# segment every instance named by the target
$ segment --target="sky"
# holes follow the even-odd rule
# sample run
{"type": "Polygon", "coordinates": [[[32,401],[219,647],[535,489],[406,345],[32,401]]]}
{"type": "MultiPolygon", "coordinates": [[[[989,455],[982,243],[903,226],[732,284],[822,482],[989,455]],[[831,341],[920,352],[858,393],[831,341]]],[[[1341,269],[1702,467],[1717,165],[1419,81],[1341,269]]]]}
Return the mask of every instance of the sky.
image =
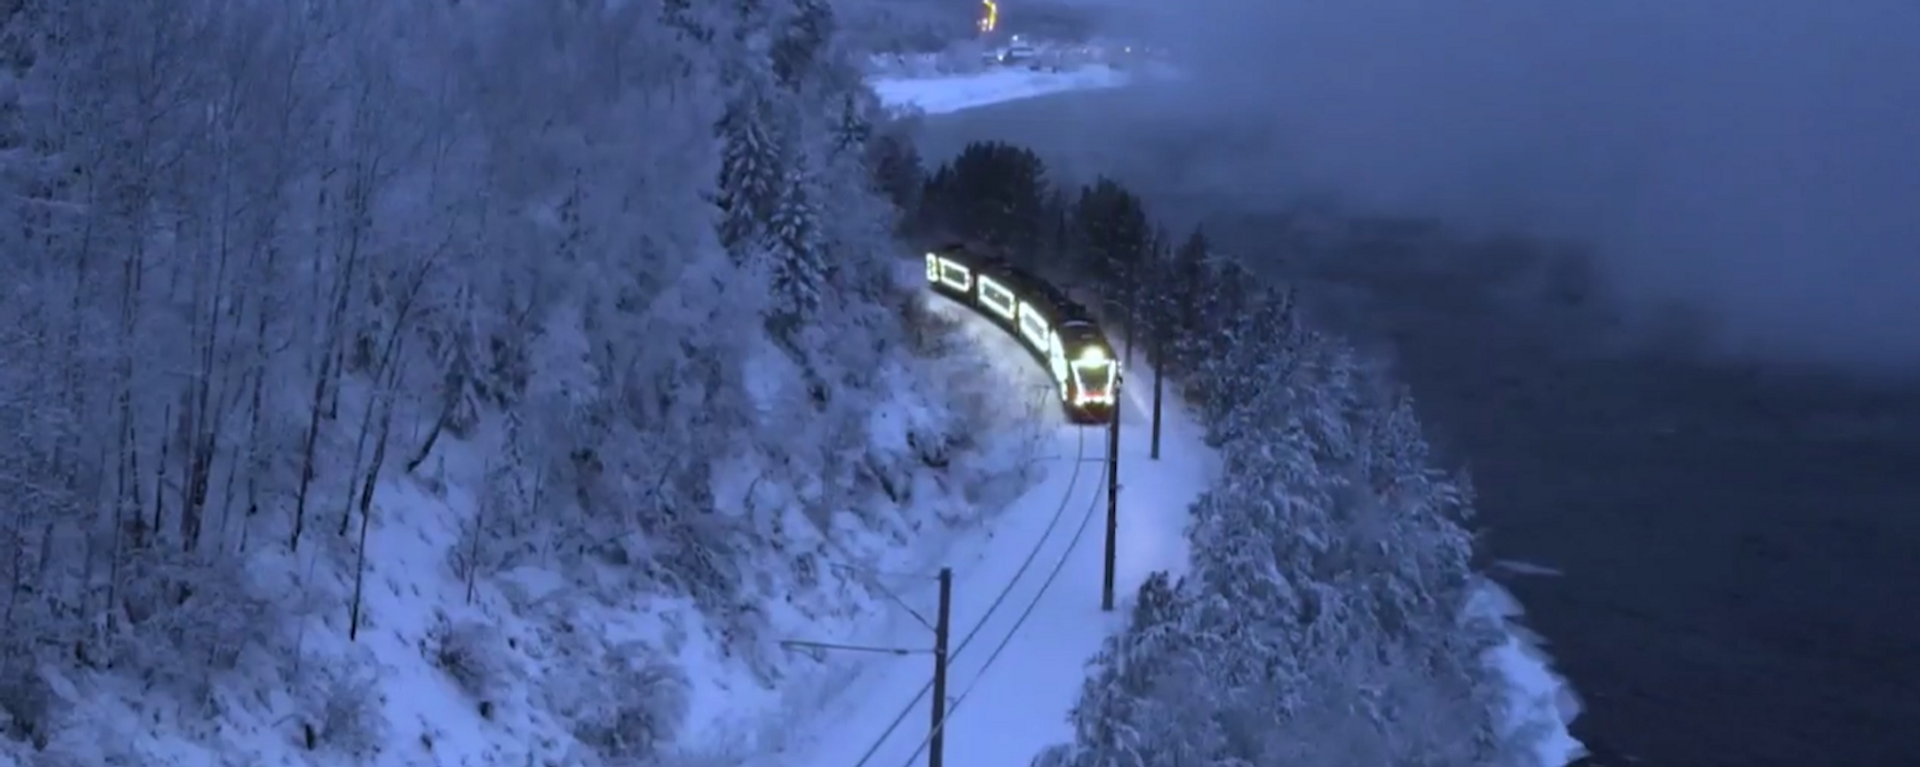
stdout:
{"type": "Polygon", "coordinates": [[[1635,308],[1682,306],[1707,321],[1722,349],[1774,359],[1840,365],[1867,371],[1920,370],[1920,2],[1909,0],[1622,0],[1587,2],[1534,0],[1073,0],[1116,7],[1175,46],[1193,75],[1181,88],[1159,92],[1152,118],[1171,128],[1201,123],[1234,138],[1187,160],[1212,166],[1224,191],[1331,194],[1358,205],[1448,217],[1452,222],[1571,238],[1594,248],[1606,282],[1635,308]]]}

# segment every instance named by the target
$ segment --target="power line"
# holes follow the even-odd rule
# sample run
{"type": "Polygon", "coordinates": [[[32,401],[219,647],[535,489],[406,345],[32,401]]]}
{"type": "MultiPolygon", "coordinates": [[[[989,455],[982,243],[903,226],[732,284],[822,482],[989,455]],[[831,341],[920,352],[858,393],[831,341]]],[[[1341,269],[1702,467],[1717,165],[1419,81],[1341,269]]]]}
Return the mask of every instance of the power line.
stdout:
{"type": "Polygon", "coordinates": [[[855,573],[873,576],[932,581],[937,580],[937,570],[932,572],[911,572],[876,569],[870,567],[832,561],[828,561],[825,566],[836,571],[855,573]]]}
{"type": "Polygon", "coordinates": [[[845,644],[799,640],[783,640],[778,643],[784,647],[792,647],[827,650],[849,651],[888,654],[904,656],[906,655],[931,653],[931,650],[919,650],[915,649],[845,644]]]}
{"type": "Polygon", "coordinates": [[[941,734],[944,728],[1000,655],[1010,644],[1026,621],[1032,614],[1072,557],[1073,552],[1084,536],[1095,516],[1098,500],[1097,496],[1088,506],[1081,523],[1070,540],[1066,551],[1048,574],[1040,589],[1019,616],[1014,624],[989,655],[986,662],[968,685],[950,704],[938,728],[929,734],[905,761],[902,767],[910,767],[936,737],[941,734]]]}
{"type": "MultiPolygon", "coordinates": [[[[1027,571],[1031,567],[1062,520],[1072,501],[1084,461],[1076,459],[1066,492],[1059,506],[1031,552],[1026,557],[994,601],[980,617],[978,622],[953,651],[953,657],[958,657],[986,625],[1019,583],[1027,571]]],[[[1085,429],[1077,430],[1078,442],[1077,454],[1084,458],[1085,448],[1085,429]]]]}
{"type": "MultiPolygon", "coordinates": [[[[1069,478],[1067,489],[1053,517],[1043,532],[1033,551],[1029,553],[1008,583],[976,625],[948,655],[949,664],[978,635],[1036,559],[1071,504],[1078,485],[1085,454],[1085,429],[1077,430],[1077,445],[1073,471],[1069,478]]],[[[933,683],[930,679],[902,709],[857,761],[854,767],[865,767],[924,698],[932,691],[933,683]]],[[[926,747],[923,741],[921,751],[926,747]]]]}

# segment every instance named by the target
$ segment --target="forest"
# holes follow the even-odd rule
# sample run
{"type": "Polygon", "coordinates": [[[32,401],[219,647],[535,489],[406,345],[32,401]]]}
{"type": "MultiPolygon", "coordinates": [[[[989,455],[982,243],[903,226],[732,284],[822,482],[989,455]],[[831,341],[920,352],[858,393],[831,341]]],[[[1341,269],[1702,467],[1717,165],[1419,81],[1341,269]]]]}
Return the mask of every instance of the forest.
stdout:
{"type": "Polygon", "coordinates": [[[424,655],[464,688],[475,719],[565,720],[563,742],[526,746],[567,762],[645,758],[673,737],[700,683],[670,657],[672,646],[702,647],[771,686],[792,666],[769,625],[867,609],[869,584],[836,564],[871,560],[879,542],[969,522],[960,490],[942,507],[940,476],[985,482],[1004,467],[969,468],[995,453],[973,431],[998,423],[958,369],[910,329],[913,294],[897,286],[893,207],[867,185],[867,137],[880,114],[828,5],[812,0],[702,4],[315,0],[296,4],[146,0],[115,4],[31,1],[6,4],[0,22],[0,188],[6,301],[0,303],[0,623],[0,746],[88,765],[147,759],[114,730],[129,726],[219,751],[261,728],[305,750],[356,760],[412,737],[389,678],[394,653],[424,655]],[[636,612],[692,628],[641,641],[589,630],[558,637],[505,635],[500,626],[562,627],[636,612]],[[565,598],[525,582],[550,571],[565,598]]]}
{"type": "Polygon", "coordinates": [[[1314,324],[1292,287],[1215,252],[1202,229],[1170,236],[1125,186],[1105,177],[1071,190],[1050,180],[1044,160],[1028,148],[981,141],[928,171],[908,144],[885,143],[883,183],[908,212],[908,227],[983,242],[1062,283],[1095,290],[1118,342],[1142,355],[1198,417],[1224,464],[1219,480],[1189,511],[1190,573],[1152,576],[1135,595],[1128,630],[1110,640],[1093,662],[1071,720],[1076,738],[1035,758],[1034,767],[1409,765],[1457,767],[1532,764],[1532,733],[1504,731],[1503,683],[1482,659],[1503,637],[1504,626],[1467,609],[1475,588],[1472,484],[1467,474],[1439,471],[1416,417],[1412,395],[1380,364],[1314,324]]]}
{"type": "Polygon", "coordinates": [[[1300,316],[1286,290],[1211,257],[1203,232],[1172,239],[1119,183],[1055,189],[1033,152],[984,143],[931,170],[911,151],[910,124],[886,115],[860,78],[861,46],[836,21],[866,7],[815,0],[605,2],[312,0],[293,4],[136,0],[111,4],[21,0],[0,5],[0,275],[0,579],[0,754],[52,765],[155,764],[131,730],[248,760],[280,748],[349,763],[456,747],[456,735],[405,721],[390,652],[413,653],[460,690],[474,720],[503,730],[484,757],[512,764],[668,764],[702,683],[673,650],[709,644],[759,688],[793,687],[802,665],[775,644],[779,621],[860,612],[877,586],[837,567],[966,519],[978,498],[952,484],[1019,481],[993,459],[1022,427],[955,371],[971,368],[893,277],[900,258],[931,236],[989,241],[1047,275],[1107,297],[1121,326],[1200,414],[1228,466],[1221,483],[1192,510],[1193,572],[1142,588],[1131,626],[1097,658],[1073,721],[1078,736],[1040,764],[1491,764],[1508,751],[1489,731],[1493,684],[1474,660],[1498,628],[1458,622],[1470,578],[1470,484],[1432,469],[1405,391],[1300,316]],[[648,611],[671,617],[667,639],[622,639],[596,619],[648,611]],[[412,607],[402,577],[445,586],[446,599],[412,607]]]}

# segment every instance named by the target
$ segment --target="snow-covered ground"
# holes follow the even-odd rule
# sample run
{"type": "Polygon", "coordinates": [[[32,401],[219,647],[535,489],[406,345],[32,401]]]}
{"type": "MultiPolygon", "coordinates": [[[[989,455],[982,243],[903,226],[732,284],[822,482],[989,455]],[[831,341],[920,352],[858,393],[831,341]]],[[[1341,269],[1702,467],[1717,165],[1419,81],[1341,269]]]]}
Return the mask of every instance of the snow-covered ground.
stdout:
{"type": "Polygon", "coordinates": [[[922,78],[908,77],[875,77],[870,82],[884,103],[897,108],[911,108],[927,114],[940,114],[1021,99],[1073,91],[1126,86],[1132,79],[1127,72],[1100,65],[1093,65],[1059,72],[1037,71],[1015,67],[1001,68],[975,73],[922,78]]]}
{"type": "MultiPolygon", "coordinates": [[[[1130,598],[1148,574],[1160,569],[1182,570],[1186,561],[1183,530],[1186,509],[1206,485],[1213,469],[1212,456],[1176,417],[1164,437],[1167,449],[1159,462],[1148,458],[1145,428],[1123,435],[1115,612],[1100,611],[1104,545],[1106,429],[1066,425],[1044,372],[1032,364],[1012,385],[1009,406],[1024,406],[1051,431],[1042,456],[1046,476],[983,531],[956,548],[952,607],[946,752],[951,763],[969,765],[1024,765],[1047,746],[1071,740],[1066,716],[1085,680],[1085,665],[1108,635],[1123,628],[1130,598]]],[[[929,627],[912,621],[891,638],[888,646],[915,650],[915,654],[871,659],[855,682],[781,750],[747,767],[906,767],[923,759],[928,737],[932,634],[929,627]]],[[[1028,353],[1004,332],[939,298],[928,298],[941,311],[958,317],[987,354],[1026,361],[1028,353]]],[[[1144,426],[1146,413],[1136,397],[1125,418],[1144,426]]],[[[916,606],[930,624],[935,614],[916,606]]]]}
{"type": "MultiPolygon", "coordinates": [[[[1120,613],[1098,611],[1103,479],[1096,464],[1084,464],[1077,478],[1070,466],[1052,465],[1046,478],[1013,506],[992,532],[994,545],[970,565],[956,565],[955,636],[981,635],[955,655],[951,695],[955,700],[946,747],[957,764],[1024,765],[1045,746],[1069,740],[1066,717],[1084,678],[1084,665],[1107,634],[1121,628],[1120,613]],[[993,610],[979,600],[998,598],[1004,589],[1008,604],[993,610]],[[978,642],[1006,643],[1004,653],[978,642]],[[1025,571],[1019,565],[1030,557],[1038,564],[1025,571]],[[1057,513],[1063,517],[1057,528],[1048,526],[1057,513]]],[[[1185,561],[1183,526],[1187,505],[1204,490],[1212,462],[1195,426],[1178,406],[1163,408],[1163,461],[1147,460],[1146,429],[1123,429],[1119,593],[1130,596],[1147,573],[1162,568],[1178,571],[1185,561]]],[[[858,683],[833,705],[812,738],[756,767],[909,767],[924,743],[928,717],[924,693],[931,667],[923,655],[866,667],[858,683]]],[[[1540,732],[1539,767],[1564,767],[1585,752],[1566,727],[1581,711],[1573,686],[1554,672],[1542,640],[1513,622],[1524,613],[1519,601],[1498,585],[1488,581],[1472,608],[1510,621],[1509,640],[1485,659],[1510,681],[1510,730],[1540,732]]],[[[1007,73],[998,99],[986,80],[946,77],[875,82],[883,100],[936,114],[1073,89],[1065,86],[1043,90],[1023,73],[1007,73]]],[[[1100,431],[1063,427],[1053,439],[1060,455],[1098,457],[1106,442],[1100,431]]],[[[984,321],[968,318],[980,328],[973,333],[990,354],[1024,358],[1025,351],[984,321]]],[[[1146,424],[1140,387],[1134,387],[1122,423],[1146,424]]],[[[1088,75],[1086,88],[1116,85],[1088,75]]],[[[1043,375],[1034,370],[1032,385],[1044,386],[1043,375]]],[[[1136,363],[1130,375],[1139,381],[1145,376],[1136,363]]]]}
{"type": "MultiPolygon", "coordinates": [[[[443,438],[432,459],[413,473],[394,472],[373,494],[359,632],[349,640],[346,607],[355,590],[352,573],[341,569],[345,536],[319,535],[296,553],[260,544],[245,573],[262,591],[299,596],[289,627],[292,658],[254,652],[231,671],[207,678],[192,700],[154,692],[150,684],[115,673],[49,668],[45,706],[78,712],[77,723],[55,732],[45,751],[8,737],[9,711],[0,710],[0,765],[189,767],[558,765],[594,763],[587,745],[604,726],[629,735],[657,725],[673,728],[660,764],[729,764],[782,745],[786,712],[814,708],[850,683],[863,658],[809,653],[780,645],[783,638],[866,644],[893,633],[904,614],[885,594],[930,601],[933,590],[907,574],[958,557],[1040,473],[1029,468],[1046,445],[1026,414],[1002,408],[1004,382],[1033,369],[1028,359],[961,345],[926,376],[951,383],[940,406],[902,370],[871,405],[865,442],[875,466],[900,468],[903,503],[878,498],[836,514],[826,532],[791,512],[784,544],[797,557],[748,566],[741,600],[752,612],[736,624],[682,596],[664,596],[633,567],[585,563],[568,548],[536,543],[510,557],[490,559],[470,540],[502,435],[484,430],[470,439],[443,438]],[[936,470],[920,465],[913,439],[930,433],[928,419],[959,422],[973,441],[936,470]]],[[[712,482],[719,515],[798,506],[778,493],[803,493],[739,465],[712,482]]],[[[326,520],[337,525],[338,502],[326,520]]]]}

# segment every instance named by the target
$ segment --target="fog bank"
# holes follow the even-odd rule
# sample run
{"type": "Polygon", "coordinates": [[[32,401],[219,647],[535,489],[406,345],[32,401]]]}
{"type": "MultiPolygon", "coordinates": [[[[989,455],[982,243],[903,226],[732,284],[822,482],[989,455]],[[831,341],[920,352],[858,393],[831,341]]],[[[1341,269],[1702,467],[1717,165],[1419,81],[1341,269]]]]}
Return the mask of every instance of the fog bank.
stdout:
{"type": "Polygon", "coordinates": [[[1151,19],[1146,29],[1174,44],[1194,76],[1151,109],[1162,128],[1236,135],[1187,159],[1228,190],[1290,194],[1331,191],[1351,203],[1577,238],[1597,248],[1609,284],[1640,308],[1676,299],[1709,318],[1724,349],[1801,362],[1837,363],[1877,370],[1920,368],[1920,31],[1920,4],[1906,0],[1708,0],[1577,2],[1526,0],[1191,0],[1179,3],[1133,4],[1115,18],[1151,19]]]}

